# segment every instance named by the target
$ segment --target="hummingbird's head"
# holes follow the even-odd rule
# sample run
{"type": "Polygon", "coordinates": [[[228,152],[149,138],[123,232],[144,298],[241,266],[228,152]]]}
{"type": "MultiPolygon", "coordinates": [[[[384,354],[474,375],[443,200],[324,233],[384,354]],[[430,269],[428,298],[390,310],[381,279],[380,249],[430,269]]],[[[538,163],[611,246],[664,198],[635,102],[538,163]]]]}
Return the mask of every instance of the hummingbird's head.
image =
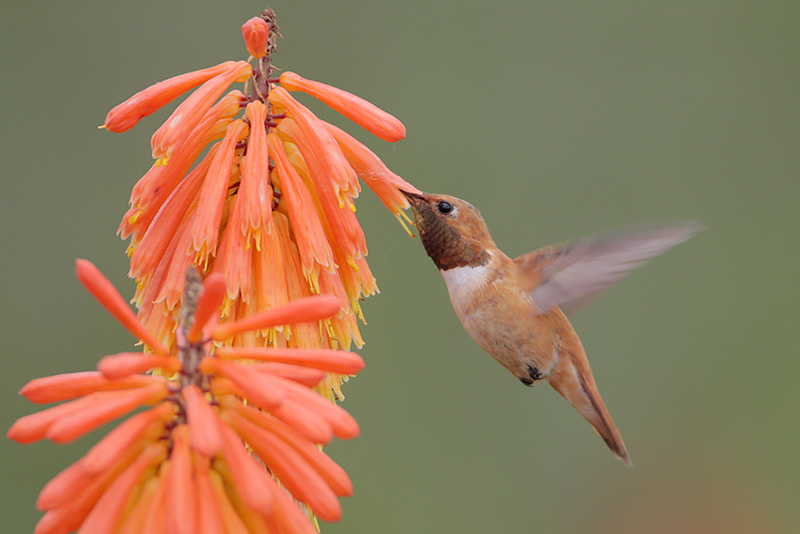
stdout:
{"type": "Polygon", "coordinates": [[[410,193],[403,191],[409,202],[415,219],[415,224],[422,242],[428,254],[440,270],[447,270],[455,267],[483,265],[490,260],[485,249],[495,246],[485,223],[478,210],[467,202],[451,196],[422,193],[410,193]]]}

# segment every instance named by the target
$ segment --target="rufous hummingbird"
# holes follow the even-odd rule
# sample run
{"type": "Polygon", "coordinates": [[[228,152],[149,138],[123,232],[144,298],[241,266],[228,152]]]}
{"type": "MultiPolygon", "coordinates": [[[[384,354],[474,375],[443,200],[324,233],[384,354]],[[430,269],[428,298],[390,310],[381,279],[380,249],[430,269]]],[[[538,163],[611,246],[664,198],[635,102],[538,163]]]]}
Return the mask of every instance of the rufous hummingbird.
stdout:
{"type": "Polygon", "coordinates": [[[613,234],[545,247],[512,260],[496,246],[479,211],[469,203],[448,195],[406,193],[415,218],[415,224],[425,249],[444,277],[453,307],[467,332],[480,346],[528,387],[544,378],[591,424],[614,454],[630,467],[631,461],[621,437],[598,391],[581,341],[567,318],[612,284],[649,259],[686,240],[701,228],[697,223],[678,223],[635,232],[613,234]]]}

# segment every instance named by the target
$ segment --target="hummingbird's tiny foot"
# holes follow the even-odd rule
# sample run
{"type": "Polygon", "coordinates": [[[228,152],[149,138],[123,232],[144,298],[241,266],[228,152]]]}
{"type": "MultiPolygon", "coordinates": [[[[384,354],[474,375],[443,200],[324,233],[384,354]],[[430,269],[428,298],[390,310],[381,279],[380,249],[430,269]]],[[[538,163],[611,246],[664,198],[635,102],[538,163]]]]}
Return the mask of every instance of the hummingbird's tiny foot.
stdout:
{"type": "Polygon", "coordinates": [[[534,366],[529,364],[527,367],[530,378],[535,381],[537,380],[541,380],[542,379],[542,375],[538,368],[534,366]]]}
{"type": "Polygon", "coordinates": [[[522,376],[518,377],[521,382],[525,385],[529,387],[533,386],[535,381],[540,380],[544,377],[539,370],[534,366],[529,364],[527,367],[528,376],[522,376]]]}

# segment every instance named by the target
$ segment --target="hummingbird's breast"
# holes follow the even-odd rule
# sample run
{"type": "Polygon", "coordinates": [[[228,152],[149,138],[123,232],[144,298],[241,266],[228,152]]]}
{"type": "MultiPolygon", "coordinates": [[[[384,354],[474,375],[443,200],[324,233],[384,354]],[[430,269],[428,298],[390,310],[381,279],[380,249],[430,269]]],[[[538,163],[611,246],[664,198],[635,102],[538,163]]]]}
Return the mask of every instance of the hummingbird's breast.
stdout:
{"type": "Polygon", "coordinates": [[[547,376],[555,363],[559,344],[559,338],[551,314],[537,314],[530,296],[512,285],[502,275],[502,271],[496,265],[502,258],[493,258],[488,264],[474,267],[465,266],[441,271],[447,285],[453,306],[464,327],[477,344],[516,376],[521,378],[531,376],[531,366],[543,376],[547,376]]]}

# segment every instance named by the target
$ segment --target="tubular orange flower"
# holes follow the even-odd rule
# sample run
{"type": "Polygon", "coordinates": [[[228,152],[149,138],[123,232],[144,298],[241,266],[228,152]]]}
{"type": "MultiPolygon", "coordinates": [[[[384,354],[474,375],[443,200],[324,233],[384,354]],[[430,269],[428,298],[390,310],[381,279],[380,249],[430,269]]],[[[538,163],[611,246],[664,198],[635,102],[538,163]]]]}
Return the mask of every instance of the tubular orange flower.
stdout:
{"type": "Polygon", "coordinates": [[[151,114],[187,91],[226,71],[236,63],[229,61],[212,67],[198,71],[194,71],[159,82],[138,93],[109,111],[104,124],[105,128],[113,132],[124,132],[136,125],[140,119],[151,114]]]}
{"type": "MultiPolygon", "coordinates": [[[[254,329],[325,320],[340,309],[336,297],[315,296],[214,327],[225,289],[220,276],[211,275],[203,285],[195,268],[189,268],[178,341],[169,354],[123,353],[102,358],[99,373],[79,373],[35,380],[23,388],[24,395],[39,401],[79,398],[18,420],[8,432],[8,437],[24,443],[47,437],[58,443],[69,442],[142,404],[156,405],[126,420],[100,440],[84,457],[51,480],[42,491],[36,506],[46,511],[35,532],[56,533],[78,530],[90,532],[217,532],[199,524],[224,525],[232,532],[257,532],[268,524],[292,529],[285,532],[309,532],[310,522],[299,523],[299,510],[270,475],[323,520],[339,520],[341,513],[338,497],[352,494],[352,486],[345,472],[317,447],[333,435],[346,439],[358,435],[358,425],[348,413],[312,389],[331,369],[355,373],[364,366],[358,355],[338,351],[258,348],[244,364],[242,349],[215,347],[209,338],[187,336],[191,331],[204,332],[219,340],[254,329]],[[172,377],[137,374],[156,367],[168,372],[172,377]],[[268,467],[268,472],[248,453],[245,442],[268,467]],[[227,351],[225,360],[217,356],[217,350],[227,351]]],[[[107,286],[105,277],[87,260],[78,260],[77,269],[85,286],[131,331],[144,338],[142,325],[135,326],[118,304],[121,296],[107,286]]]]}
{"type": "Polygon", "coordinates": [[[405,126],[396,118],[369,102],[355,95],[326,84],[306,79],[296,73],[286,71],[279,78],[282,87],[290,91],[302,91],[313,96],[382,139],[389,142],[395,142],[404,138],[406,134],[405,126]]]}

